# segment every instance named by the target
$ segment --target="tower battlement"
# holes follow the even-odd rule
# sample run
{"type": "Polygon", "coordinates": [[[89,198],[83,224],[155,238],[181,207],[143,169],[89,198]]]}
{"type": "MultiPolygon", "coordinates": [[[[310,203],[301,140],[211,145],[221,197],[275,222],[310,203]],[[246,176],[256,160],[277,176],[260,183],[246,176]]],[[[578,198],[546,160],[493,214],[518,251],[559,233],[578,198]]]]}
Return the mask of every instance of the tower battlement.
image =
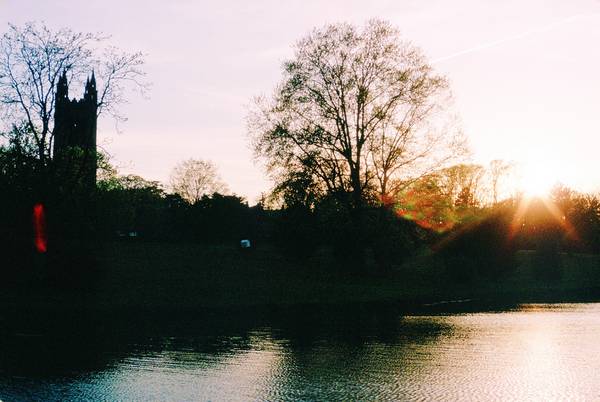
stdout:
{"type": "Polygon", "coordinates": [[[77,149],[82,151],[82,158],[79,162],[85,164],[79,170],[87,177],[82,178],[84,182],[95,185],[96,179],[96,169],[97,163],[96,159],[97,113],[97,92],[94,72],[86,83],[83,98],[79,99],[70,99],[66,73],[64,71],[57,84],[54,118],[53,145],[53,159],[57,160],[69,154],[72,150],[77,149]]]}

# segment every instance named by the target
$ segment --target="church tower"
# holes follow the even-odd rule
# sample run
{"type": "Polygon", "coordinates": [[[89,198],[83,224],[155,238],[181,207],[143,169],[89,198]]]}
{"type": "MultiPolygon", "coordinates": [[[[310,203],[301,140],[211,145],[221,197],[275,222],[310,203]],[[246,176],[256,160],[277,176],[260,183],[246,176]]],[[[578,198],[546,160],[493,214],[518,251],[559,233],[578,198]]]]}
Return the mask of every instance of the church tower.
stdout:
{"type": "Polygon", "coordinates": [[[97,92],[94,72],[86,82],[84,94],[82,99],[69,99],[67,75],[65,70],[58,81],[56,91],[53,138],[53,160],[72,172],[76,171],[81,175],[80,180],[88,185],[95,187],[97,162],[96,153],[97,121],[97,92]]]}

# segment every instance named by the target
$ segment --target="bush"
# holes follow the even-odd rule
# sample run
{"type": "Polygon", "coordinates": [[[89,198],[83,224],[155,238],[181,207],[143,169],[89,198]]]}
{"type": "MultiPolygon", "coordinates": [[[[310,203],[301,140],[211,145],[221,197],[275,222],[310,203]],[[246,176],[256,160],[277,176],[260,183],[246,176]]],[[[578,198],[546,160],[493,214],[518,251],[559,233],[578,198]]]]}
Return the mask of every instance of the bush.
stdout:
{"type": "Polygon", "coordinates": [[[562,265],[560,251],[560,242],[561,234],[559,228],[549,227],[542,227],[537,234],[536,249],[533,262],[534,268],[534,273],[538,279],[549,280],[559,280],[562,274],[562,265]]]}
{"type": "Polygon", "coordinates": [[[398,266],[402,264],[408,256],[412,255],[415,248],[416,240],[414,235],[415,228],[413,223],[397,217],[393,210],[383,207],[370,210],[367,228],[369,243],[371,247],[375,261],[380,271],[384,272],[389,270],[394,266],[398,266]]]}
{"type": "Polygon", "coordinates": [[[477,276],[490,279],[496,279],[506,274],[515,267],[515,255],[516,249],[512,238],[509,211],[494,211],[487,217],[479,221],[457,227],[442,240],[441,253],[449,277],[462,281],[467,281],[477,276]]]}
{"type": "Polygon", "coordinates": [[[314,213],[307,208],[298,206],[286,209],[282,211],[277,226],[277,234],[276,241],[278,245],[283,251],[285,255],[299,261],[306,261],[312,256],[320,241],[316,220],[314,213]]]}

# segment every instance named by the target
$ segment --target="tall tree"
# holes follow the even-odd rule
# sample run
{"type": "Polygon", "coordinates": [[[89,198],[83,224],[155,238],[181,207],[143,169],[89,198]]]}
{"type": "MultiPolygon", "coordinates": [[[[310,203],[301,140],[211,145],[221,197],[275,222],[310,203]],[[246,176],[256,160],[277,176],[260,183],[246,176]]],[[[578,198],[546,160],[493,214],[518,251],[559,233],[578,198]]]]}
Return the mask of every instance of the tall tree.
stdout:
{"type": "Polygon", "coordinates": [[[266,159],[268,170],[279,186],[297,171],[312,176],[312,191],[318,187],[323,194],[350,194],[351,206],[357,210],[368,198],[385,197],[396,192],[409,176],[418,176],[440,167],[465,149],[461,132],[453,126],[447,107],[451,98],[446,79],[433,71],[418,48],[403,40],[398,31],[385,21],[371,20],[361,29],[348,24],[335,24],[314,30],[295,45],[295,57],[284,64],[283,79],[271,99],[259,98],[248,122],[256,155],[266,159]]]}
{"type": "Polygon", "coordinates": [[[11,125],[25,123],[26,130],[22,130],[21,136],[31,134],[36,145],[38,158],[42,163],[50,156],[53,134],[53,118],[57,83],[63,72],[67,72],[69,83],[80,87],[93,70],[99,83],[97,106],[98,115],[106,111],[117,119],[124,119],[119,113],[118,107],[125,99],[125,92],[128,86],[143,90],[147,85],[144,81],[142,67],[144,60],[140,52],[129,53],[107,45],[108,37],[96,34],[76,32],[66,28],[54,31],[42,24],[28,23],[20,27],[10,24],[7,31],[0,39],[0,112],[6,124],[11,125]]]}
{"type": "Polygon", "coordinates": [[[179,195],[191,204],[195,204],[205,195],[226,191],[226,186],[222,181],[218,174],[216,166],[212,162],[208,161],[193,159],[188,159],[177,164],[171,172],[170,181],[171,188],[173,192],[179,195]]]}
{"type": "Polygon", "coordinates": [[[435,173],[440,187],[445,194],[456,206],[469,207],[478,206],[481,202],[481,193],[482,181],[485,170],[483,166],[475,164],[458,164],[442,169],[435,173]]]}
{"type": "Polygon", "coordinates": [[[502,160],[491,160],[489,168],[490,182],[492,194],[493,201],[494,205],[498,203],[498,197],[502,180],[505,177],[509,174],[512,168],[512,164],[502,160]]]}

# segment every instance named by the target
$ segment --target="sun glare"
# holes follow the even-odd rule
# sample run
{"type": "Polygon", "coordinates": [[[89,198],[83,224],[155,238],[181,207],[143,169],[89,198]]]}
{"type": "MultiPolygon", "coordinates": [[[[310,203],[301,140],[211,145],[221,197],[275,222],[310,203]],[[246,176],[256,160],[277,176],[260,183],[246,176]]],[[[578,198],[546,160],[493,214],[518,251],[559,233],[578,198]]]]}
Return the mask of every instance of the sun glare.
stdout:
{"type": "Polygon", "coordinates": [[[525,166],[522,171],[520,183],[520,190],[526,195],[532,197],[545,197],[549,195],[552,189],[558,181],[557,173],[549,164],[537,163],[531,163],[525,166]]]}

